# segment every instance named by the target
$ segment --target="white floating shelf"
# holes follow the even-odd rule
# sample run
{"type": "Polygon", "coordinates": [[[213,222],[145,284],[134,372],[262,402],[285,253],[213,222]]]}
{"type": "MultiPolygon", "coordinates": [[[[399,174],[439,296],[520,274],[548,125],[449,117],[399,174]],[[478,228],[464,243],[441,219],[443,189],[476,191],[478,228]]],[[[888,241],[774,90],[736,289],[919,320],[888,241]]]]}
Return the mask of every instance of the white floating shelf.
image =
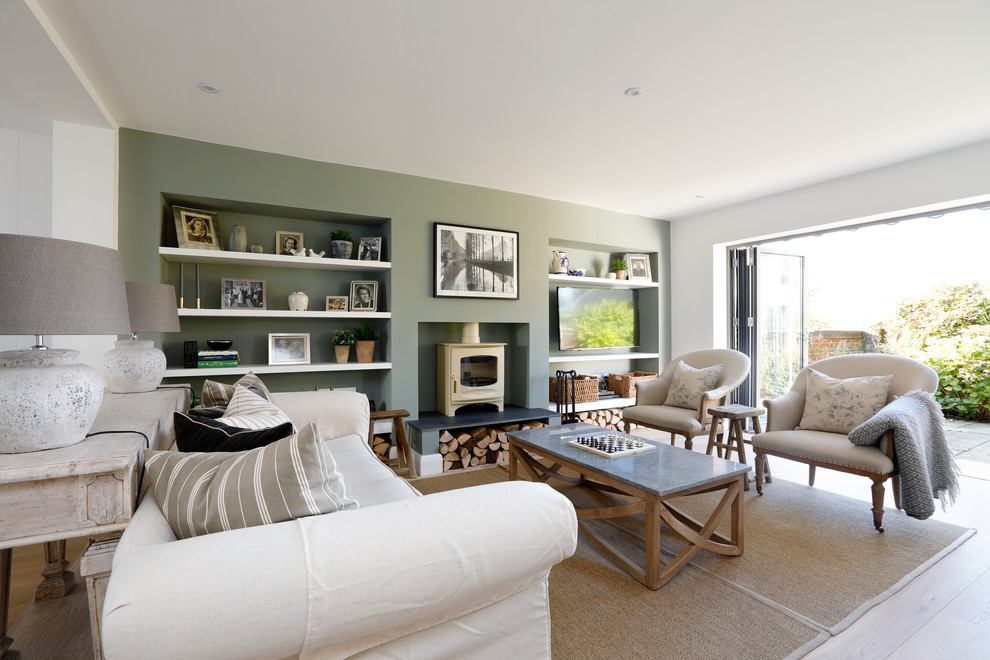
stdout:
{"type": "Polygon", "coordinates": [[[552,283],[563,285],[619,289],[624,288],[659,288],[659,283],[646,280],[622,280],[582,276],[574,276],[559,274],[549,274],[549,281],[552,283]]]}
{"type": "Polygon", "coordinates": [[[195,368],[167,368],[164,377],[214,376],[240,375],[245,374],[250,371],[257,374],[292,373],[343,372],[370,370],[390,370],[392,366],[390,362],[379,362],[363,363],[350,362],[346,363],[329,363],[281,365],[243,364],[235,367],[195,368]]]}
{"type": "Polygon", "coordinates": [[[391,269],[391,262],[325,258],[299,257],[280,255],[180,248],[159,247],[159,255],[171,262],[192,262],[208,264],[235,265],[326,270],[373,271],[383,271],[391,269]]]}
{"type": "Polygon", "coordinates": [[[659,353],[634,352],[624,352],[622,353],[617,353],[586,355],[582,354],[570,355],[564,355],[558,354],[549,356],[549,362],[552,364],[557,363],[580,362],[595,362],[621,360],[659,359],[659,353]]]}
{"type": "Polygon", "coordinates": [[[193,309],[186,308],[178,310],[178,316],[183,317],[243,317],[266,318],[310,318],[333,319],[391,319],[391,312],[307,311],[303,312],[287,310],[225,309],[193,309]]]}

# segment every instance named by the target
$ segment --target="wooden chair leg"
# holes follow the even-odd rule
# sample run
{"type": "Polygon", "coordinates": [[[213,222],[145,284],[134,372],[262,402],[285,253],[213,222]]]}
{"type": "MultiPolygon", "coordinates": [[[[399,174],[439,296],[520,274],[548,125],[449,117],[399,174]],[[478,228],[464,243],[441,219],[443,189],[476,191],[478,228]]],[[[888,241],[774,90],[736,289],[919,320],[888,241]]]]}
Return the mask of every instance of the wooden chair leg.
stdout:
{"type": "Polygon", "coordinates": [[[687,435],[685,435],[685,447],[688,451],[693,449],[693,442],[691,437],[687,435]]]}
{"type": "Polygon", "coordinates": [[[763,492],[764,477],[763,477],[765,461],[766,461],[766,455],[761,453],[756,453],[755,466],[756,478],[756,488],[758,495],[762,496],[763,492]]]}
{"type": "Polygon", "coordinates": [[[809,465],[809,486],[814,486],[816,471],[816,465],[809,465]]]}
{"type": "Polygon", "coordinates": [[[884,501],[884,495],[885,489],[882,481],[874,480],[871,488],[872,492],[873,505],[872,512],[873,510],[874,525],[879,533],[883,533],[882,520],[884,513],[883,505],[884,501]]]}
{"type": "Polygon", "coordinates": [[[898,510],[902,509],[900,498],[900,479],[899,474],[892,477],[892,486],[895,505],[898,510]]]}

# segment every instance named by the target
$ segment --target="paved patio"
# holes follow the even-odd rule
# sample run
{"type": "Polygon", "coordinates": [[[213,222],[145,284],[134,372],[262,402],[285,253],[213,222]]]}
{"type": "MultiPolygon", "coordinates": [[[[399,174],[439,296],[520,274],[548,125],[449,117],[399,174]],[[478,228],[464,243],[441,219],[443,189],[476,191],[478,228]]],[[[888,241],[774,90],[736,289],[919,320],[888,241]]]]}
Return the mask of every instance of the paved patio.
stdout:
{"type": "Polygon", "coordinates": [[[945,419],[945,425],[949,438],[950,445],[959,465],[961,472],[967,476],[982,479],[990,480],[990,424],[981,422],[953,419],[945,419]]]}

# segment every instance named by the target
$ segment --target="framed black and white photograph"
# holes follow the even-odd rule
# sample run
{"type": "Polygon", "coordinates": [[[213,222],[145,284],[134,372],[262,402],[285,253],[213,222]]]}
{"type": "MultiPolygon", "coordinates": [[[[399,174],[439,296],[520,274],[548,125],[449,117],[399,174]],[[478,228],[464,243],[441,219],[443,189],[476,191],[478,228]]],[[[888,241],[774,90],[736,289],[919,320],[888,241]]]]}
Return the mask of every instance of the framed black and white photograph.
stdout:
{"type": "Polygon", "coordinates": [[[381,261],[381,247],[382,237],[361,237],[358,249],[358,260],[367,261],[381,261]]]}
{"type": "Polygon", "coordinates": [[[350,307],[351,311],[365,311],[370,312],[377,311],[378,281],[352,281],[350,288],[350,307]]]}
{"type": "Polygon", "coordinates": [[[177,238],[177,244],[179,248],[185,248],[211,250],[223,250],[216,214],[184,207],[176,206],[173,207],[177,238]]]}
{"type": "Polygon", "coordinates": [[[280,255],[289,256],[295,256],[293,250],[304,250],[304,236],[303,232],[282,231],[278,230],[275,233],[275,253],[280,255]]]}
{"type": "Polygon", "coordinates": [[[348,296],[326,296],[326,311],[348,311],[348,296]]]}
{"type": "Polygon", "coordinates": [[[310,352],[310,333],[269,333],[269,365],[304,364],[310,364],[311,359],[310,352]]]}
{"type": "Polygon", "coordinates": [[[221,279],[221,309],[253,309],[262,310],[266,309],[266,281],[257,279],[225,278],[221,279]]]}
{"type": "Polygon", "coordinates": [[[629,280],[652,280],[650,261],[649,255],[643,254],[626,254],[625,258],[627,265],[627,276],[629,280]]]}
{"type": "Polygon", "coordinates": [[[518,232],[446,224],[434,223],[434,256],[435,260],[434,297],[462,297],[473,298],[518,299],[518,232]]]}

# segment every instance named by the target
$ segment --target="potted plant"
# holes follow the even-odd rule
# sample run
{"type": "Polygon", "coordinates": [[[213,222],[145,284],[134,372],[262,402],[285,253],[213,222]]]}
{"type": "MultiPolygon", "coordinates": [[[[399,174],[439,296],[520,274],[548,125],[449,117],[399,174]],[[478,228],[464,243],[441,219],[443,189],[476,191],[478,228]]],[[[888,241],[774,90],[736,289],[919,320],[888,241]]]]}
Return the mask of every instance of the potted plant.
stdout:
{"type": "Polygon", "coordinates": [[[351,232],[343,230],[336,230],[330,233],[331,243],[331,257],[339,259],[349,259],[351,255],[353,247],[351,232]]]}
{"type": "Polygon", "coordinates": [[[331,340],[334,347],[337,363],[348,363],[351,346],[355,343],[354,334],[349,330],[342,329],[334,332],[331,340]]]}
{"type": "Polygon", "coordinates": [[[355,333],[355,341],[357,360],[360,363],[368,363],[372,362],[376,340],[377,340],[377,332],[367,323],[363,323],[355,333]]]}
{"type": "Polygon", "coordinates": [[[610,271],[615,274],[615,279],[624,280],[626,277],[626,272],[627,265],[625,259],[617,258],[611,261],[610,271]]]}

